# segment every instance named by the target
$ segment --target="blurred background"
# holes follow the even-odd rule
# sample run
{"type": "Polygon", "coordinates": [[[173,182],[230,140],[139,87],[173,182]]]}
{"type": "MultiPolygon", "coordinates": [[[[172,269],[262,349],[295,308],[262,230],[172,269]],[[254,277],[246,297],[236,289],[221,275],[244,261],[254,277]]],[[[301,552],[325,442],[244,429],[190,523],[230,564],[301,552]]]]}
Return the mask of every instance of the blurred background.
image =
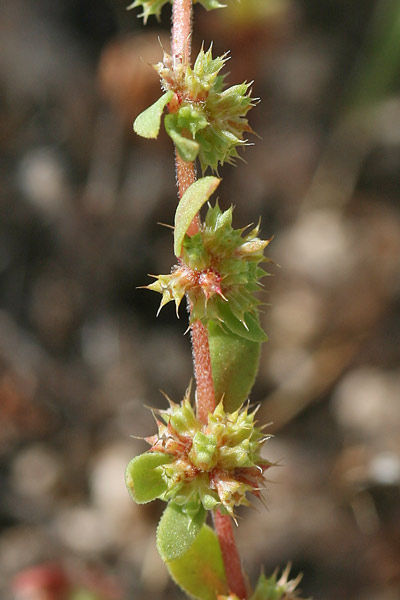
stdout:
{"type": "MultiPolygon", "coordinates": [[[[171,232],[156,223],[172,223],[176,202],[172,143],[163,133],[157,142],[136,138],[131,130],[134,117],[159,96],[159,81],[149,65],[162,59],[157,35],[167,50],[170,8],[165,7],[161,24],[151,19],[146,29],[122,0],[0,0],[0,568],[0,597],[5,600],[63,600],[71,598],[107,600],[171,600],[185,597],[170,581],[154,546],[155,527],[164,505],[135,506],[124,487],[124,471],[129,458],[147,448],[143,441],[131,437],[154,433],[152,414],[142,406],[164,406],[159,388],[178,401],[192,376],[190,345],[184,309],[178,322],[170,304],[155,319],[159,296],[136,288],[149,282],[148,273],[167,273],[173,263],[171,232]]],[[[237,228],[262,218],[262,237],[276,236],[268,251],[277,265],[267,282],[268,302],[263,319],[271,340],[264,347],[259,376],[251,400],[263,403],[259,414],[275,437],[265,445],[265,456],[281,464],[272,470],[265,497],[267,506],[241,512],[237,536],[244,564],[254,582],[263,563],[268,573],[292,560],[294,573],[303,571],[302,595],[320,600],[399,600],[400,594],[400,8],[398,0],[228,0],[229,8],[211,13],[195,6],[194,52],[214,39],[214,53],[231,52],[229,84],[254,79],[253,94],[263,100],[250,115],[250,123],[261,138],[241,152],[247,163],[222,169],[221,206],[235,205],[234,223],[237,228]]]]}

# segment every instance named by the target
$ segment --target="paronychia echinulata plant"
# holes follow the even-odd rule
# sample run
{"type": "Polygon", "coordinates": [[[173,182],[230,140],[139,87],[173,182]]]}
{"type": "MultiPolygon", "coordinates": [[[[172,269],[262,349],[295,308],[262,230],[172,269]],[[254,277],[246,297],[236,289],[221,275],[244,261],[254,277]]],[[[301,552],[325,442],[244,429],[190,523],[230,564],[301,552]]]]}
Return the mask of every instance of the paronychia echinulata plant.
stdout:
{"type": "MultiPolygon", "coordinates": [[[[266,275],[264,251],[269,242],[259,238],[259,227],[234,229],[232,225],[232,208],[222,212],[217,202],[209,201],[221,181],[216,175],[221,164],[233,162],[251,130],[246,115],[255,103],[248,83],[227,87],[221,72],[227,59],[226,55],[214,58],[211,47],[206,51],[202,48],[192,67],[190,61],[192,0],[135,0],[129,8],[140,8],[145,23],[151,14],[158,18],[165,4],[173,4],[172,49],[155,68],[160,75],[163,94],[155,103],[137,117],[134,124],[136,133],[146,138],[157,138],[164,112],[164,125],[175,146],[179,203],[176,209],[174,227],[174,250],[176,261],[169,274],[153,276],[154,281],[146,287],[161,294],[160,308],[173,300],[177,311],[184,295],[188,301],[196,384],[196,409],[192,406],[190,385],[180,405],[169,399],[167,409],[154,412],[158,432],[145,440],[150,444],[150,450],[132,459],[126,471],[127,487],[135,503],[145,503],[158,498],[168,503],[157,528],[157,547],[173,579],[189,596],[201,600],[287,600],[298,598],[296,591],[298,579],[290,580],[288,567],[281,575],[261,576],[253,590],[243,573],[231,523],[235,518],[235,507],[248,504],[251,494],[259,498],[265,481],[264,473],[272,464],[261,456],[261,448],[267,438],[255,420],[256,411],[249,408],[248,397],[257,373],[261,343],[268,338],[260,325],[258,292],[261,279],[266,275]],[[196,180],[194,163],[198,159],[204,177],[196,180]],[[214,530],[205,523],[208,510],[213,514],[214,530]],[[199,211],[207,203],[208,207],[204,220],[200,220],[199,211]],[[215,174],[204,176],[208,169],[215,174]]],[[[219,0],[196,0],[207,10],[223,8],[219,0]]]]}

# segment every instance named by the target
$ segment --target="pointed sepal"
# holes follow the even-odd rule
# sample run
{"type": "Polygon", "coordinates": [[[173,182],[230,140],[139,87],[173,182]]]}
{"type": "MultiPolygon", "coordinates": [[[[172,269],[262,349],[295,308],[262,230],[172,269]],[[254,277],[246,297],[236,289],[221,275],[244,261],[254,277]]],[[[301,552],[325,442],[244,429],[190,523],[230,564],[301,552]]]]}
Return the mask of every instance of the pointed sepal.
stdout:
{"type": "Polygon", "coordinates": [[[289,575],[291,566],[288,564],[278,579],[278,569],[270,577],[266,577],[263,572],[260,576],[253,594],[249,600],[301,600],[297,587],[302,577],[301,574],[294,579],[289,579],[289,575]]]}
{"type": "Polygon", "coordinates": [[[138,17],[142,17],[145,25],[147,23],[148,17],[154,15],[158,20],[160,19],[161,11],[164,5],[171,2],[171,0],[136,0],[128,6],[126,10],[130,10],[136,8],[141,7],[143,12],[138,15],[138,17]]]}

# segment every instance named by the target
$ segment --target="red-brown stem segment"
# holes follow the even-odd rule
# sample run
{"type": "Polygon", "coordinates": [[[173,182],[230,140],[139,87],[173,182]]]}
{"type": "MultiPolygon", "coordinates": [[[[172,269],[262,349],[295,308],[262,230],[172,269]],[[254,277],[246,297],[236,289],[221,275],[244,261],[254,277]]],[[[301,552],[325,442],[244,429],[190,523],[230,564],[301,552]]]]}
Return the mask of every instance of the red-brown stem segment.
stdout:
{"type": "MultiPolygon", "coordinates": [[[[175,148],[176,177],[179,201],[185,192],[196,179],[196,172],[194,162],[184,162],[175,148]]],[[[193,220],[187,232],[189,236],[193,236],[199,231],[200,225],[200,218],[198,214],[193,220]]]]}
{"type": "MultiPolygon", "coordinates": [[[[214,387],[212,377],[210,355],[207,330],[201,322],[197,321],[193,325],[191,329],[194,366],[196,382],[196,398],[198,418],[206,424],[208,418],[208,413],[215,409],[214,387]]],[[[174,64],[181,63],[188,64],[190,60],[192,21],[192,0],[174,0],[172,20],[173,20],[171,45],[174,64]]],[[[181,199],[186,190],[196,179],[195,165],[191,162],[184,162],[175,149],[176,173],[179,199],[181,199]]],[[[200,219],[197,214],[188,231],[188,235],[193,235],[199,231],[200,219]]]]}
{"type": "MultiPolygon", "coordinates": [[[[200,321],[196,321],[191,328],[194,366],[196,382],[196,393],[197,413],[198,417],[202,422],[207,423],[209,412],[213,412],[215,408],[215,398],[211,367],[211,362],[207,329],[200,321]]],[[[247,594],[239,556],[233,533],[232,522],[229,516],[216,511],[214,518],[214,524],[221,548],[229,590],[243,600],[247,599],[247,594]]],[[[192,21],[192,0],[174,0],[173,4],[172,25],[172,38],[171,42],[174,65],[181,63],[190,64],[192,21]]],[[[176,172],[179,200],[185,191],[195,181],[196,176],[194,163],[184,162],[176,150],[176,172]]],[[[188,235],[193,235],[199,231],[200,219],[198,215],[193,221],[188,231],[188,235]]]]}
{"type": "Polygon", "coordinates": [[[213,514],[214,525],[217,533],[221,549],[228,584],[230,593],[234,593],[242,600],[247,599],[247,592],[238,551],[234,537],[232,521],[229,515],[223,514],[217,509],[213,514]]]}
{"type": "Polygon", "coordinates": [[[174,0],[173,4],[172,19],[172,32],[171,47],[174,65],[180,62],[188,64],[190,60],[191,46],[192,18],[192,0],[174,0]]]}
{"type": "Polygon", "coordinates": [[[208,422],[208,414],[214,412],[215,406],[214,386],[212,377],[210,352],[209,348],[208,331],[201,321],[195,321],[192,326],[191,331],[193,356],[196,384],[196,410],[198,419],[205,424],[208,422]]]}

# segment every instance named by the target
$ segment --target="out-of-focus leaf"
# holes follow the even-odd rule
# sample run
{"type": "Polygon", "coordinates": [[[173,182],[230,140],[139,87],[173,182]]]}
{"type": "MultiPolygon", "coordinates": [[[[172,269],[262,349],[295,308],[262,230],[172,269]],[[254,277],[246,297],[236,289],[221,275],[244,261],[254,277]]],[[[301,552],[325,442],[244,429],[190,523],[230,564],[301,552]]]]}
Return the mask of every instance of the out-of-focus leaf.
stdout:
{"type": "Polygon", "coordinates": [[[398,75],[400,64],[400,6],[398,0],[387,0],[376,3],[374,15],[366,39],[365,45],[353,77],[348,103],[350,109],[355,109],[374,106],[377,102],[383,100],[386,94],[390,93],[398,75]]]}
{"type": "Polygon", "coordinates": [[[195,0],[198,2],[203,5],[203,7],[207,10],[211,10],[225,7],[226,5],[221,3],[217,0],[195,0]]]}

